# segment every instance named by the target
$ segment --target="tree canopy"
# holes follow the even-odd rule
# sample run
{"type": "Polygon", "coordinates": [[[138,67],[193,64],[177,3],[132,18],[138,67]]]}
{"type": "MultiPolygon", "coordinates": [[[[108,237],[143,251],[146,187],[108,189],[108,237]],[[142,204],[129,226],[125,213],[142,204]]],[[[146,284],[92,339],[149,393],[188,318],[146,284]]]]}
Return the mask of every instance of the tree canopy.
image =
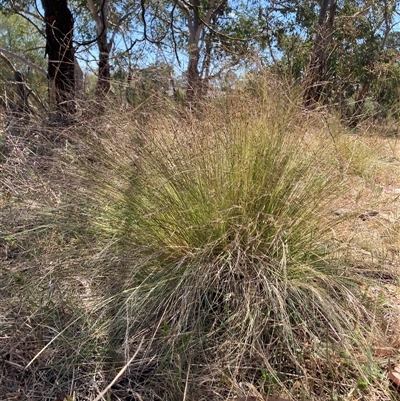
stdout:
{"type": "MultiPolygon", "coordinates": [[[[19,1],[0,0],[1,19],[0,46],[15,54],[14,61],[29,81],[32,69],[24,59],[44,68],[44,46],[48,54],[53,35],[56,43],[63,43],[59,36],[61,28],[56,26],[61,14],[54,13],[50,20],[46,13],[49,3],[62,5],[70,11],[72,19],[64,28],[63,38],[72,37],[67,47],[72,53],[67,57],[64,50],[64,65],[75,63],[69,74],[63,74],[73,87],[77,66],[97,77],[96,96],[108,93],[124,77],[126,84],[130,85],[133,72],[158,64],[168,65],[171,76],[169,93],[181,90],[187,102],[191,103],[211,90],[221,90],[221,84],[227,76],[238,78],[255,69],[267,68],[303,87],[305,107],[312,107],[319,104],[335,106],[349,124],[356,125],[367,108],[373,113],[389,115],[397,110],[399,70],[398,61],[400,35],[397,30],[399,2],[392,0],[378,2],[370,0],[323,0],[319,2],[292,0],[195,0],[147,0],[133,1],[120,0],[113,2],[106,0],[59,0],[55,2],[27,0],[19,1]]],[[[49,68],[49,79],[57,74],[49,68]]],[[[49,59],[50,65],[56,57],[53,53],[49,59]]]]}

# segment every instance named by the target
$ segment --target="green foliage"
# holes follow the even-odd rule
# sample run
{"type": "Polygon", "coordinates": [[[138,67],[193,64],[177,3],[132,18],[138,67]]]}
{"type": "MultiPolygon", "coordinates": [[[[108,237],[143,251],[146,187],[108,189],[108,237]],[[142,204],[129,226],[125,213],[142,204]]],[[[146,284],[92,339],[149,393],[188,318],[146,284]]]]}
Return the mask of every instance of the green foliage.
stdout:
{"type": "MultiPolygon", "coordinates": [[[[186,71],[189,51],[198,50],[198,59],[193,74],[199,79],[216,86],[225,72],[233,68],[241,72],[254,67],[266,66],[283,76],[299,82],[305,77],[319,27],[318,22],[320,6],[317,2],[290,0],[283,1],[278,4],[253,0],[249,2],[234,4],[223,0],[215,4],[199,0],[198,7],[188,8],[184,1],[169,2],[156,0],[147,0],[142,5],[123,0],[108,4],[108,38],[111,48],[110,60],[114,65],[114,78],[122,82],[127,78],[117,76],[132,70],[141,71],[140,83],[127,89],[122,96],[135,106],[154,94],[157,79],[149,71],[157,68],[154,60],[161,60],[175,71],[186,71]],[[195,31],[197,24],[201,32],[199,36],[195,31]]],[[[339,3],[336,11],[333,31],[331,35],[325,74],[322,84],[324,88],[321,101],[326,104],[337,105],[345,121],[352,125],[357,124],[363,116],[396,117],[399,109],[398,94],[398,67],[399,35],[394,30],[395,15],[398,11],[398,2],[379,2],[348,0],[339,3]]],[[[7,14],[1,14],[0,44],[28,58],[39,65],[44,66],[44,41],[33,25],[15,13],[20,13],[29,20],[35,12],[33,0],[25,0],[17,3],[0,0],[0,9],[7,14]]],[[[77,57],[92,66],[89,56],[96,45],[96,25],[85,0],[68,0],[75,19],[75,41],[86,43],[77,47],[77,57]]],[[[15,66],[25,74],[28,81],[45,89],[44,83],[25,66],[15,61],[15,66]]],[[[10,81],[12,77],[9,70],[0,62],[2,82],[10,81]]],[[[102,2],[94,1],[95,7],[100,8],[102,2]]]]}
{"type": "Polygon", "coordinates": [[[283,56],[277,64],[278,70],[281,77],[289,77],[298,80],[301,78],[302,74],[306,68],[309,61],[309,56],[312,49],[312,45],[310,41],[303,40],[300,35],[295,34],[287,35],[283,30],[278,37],[278,44],[281,51],[283,51],[283,56]]]}
{"type": "MultiPolygon", "coordinates": [[[[331,35],[325,74],[320,84],[323,89],[323,95],[320,100],[324,103],[338,105],[341,110],[343,119],[356,125],[363,117],[393,115],[399,107],[397,92],[397,77],[395,73],[397,69],[398,36],[393,30],[393,19],[398,6],[398,2],[388,3],[346,0],[336,9],[333,31],[331,35]]],[[[294,1],[284,1],[285,6],[280,9],[271,6],[266,14],[274,18],[267,19],[271,30],[270,46],[278,51],[273,62],[283,76],[291,76],[295,79],[300,79],[306,70],[314,46],[314,42],[319,28],[318,23],[319,5],[294,1]]]]}
{"type": "MultiPolygon", "coordinates": [[[[0,46],[31,61],[46,70],[45,49],[45,43],[44,39],[27,20],[16,14],[4,14],[0,12],[0,46]]],[[[22,72],[25,80],[39,95],[44,95],[47,90],[47,86],[44,77],[40,76],[28,66],[17,60],[8,57],[14,68],[22,72]]],[[[12,69],[4,60],[0,58],[0,76],[1,94],[7,93],[8,100],[13,100],[15,96],[15,88],[13,84],[14,76],[12,69]]]]}
{"type": "MultiPolygon", "coordinates": [[[[0,13],[0,46],[26,58],[43,68],[46,68],[45,51],[45,40],[35,28],[26,20],[22,17],[16,14],[11,15],[7,15],[0,13]]],[[[13,61],[13,63],[17,69],[21,71],[29,79],[33,74],[29,67],[18,61],[13,61]]]]}
{"type": "Polygon", "coordinates": [[[398,118],[400,114],[400,67],[397,60],[397,54],[392,52],[387,52],[386,56],[377,67],[376,72],[377,78],[373,80],[372,92],[374,100],[378,103],[375,112],[381,118],[391,117],[398,118]]]}
{"type": "Polygon", "coordinates": [[[256,1],[253,5],[240,3],[237,7],[229,6],[226,10],[224,15],[216,28],[219,33],[213,36],[214,48],[214,52],[213,57],[217,60],[223,58],[230,59],[237,63],[255,55],[264,50],[268,42],[268,33],[266,29],[266,21],[256,1]]]}

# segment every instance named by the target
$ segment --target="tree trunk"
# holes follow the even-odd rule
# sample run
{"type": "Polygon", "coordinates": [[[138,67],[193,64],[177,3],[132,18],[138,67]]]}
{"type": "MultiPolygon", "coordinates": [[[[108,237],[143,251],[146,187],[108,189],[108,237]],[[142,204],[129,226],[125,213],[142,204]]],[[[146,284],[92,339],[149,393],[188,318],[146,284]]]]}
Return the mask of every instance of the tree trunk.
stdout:
{"type": "Polygon", "coordinates": [[[190,103],[194,102],[201,94],[202,90],[202,82],[199,71],[198,67],[200,56],[200,50],[197,48],[189,51],[189,63],[187,73],[187,80],[186,101],[190,103]]]}
{"type": "Polygon", "coordinates": [[[326,84],[327,63],[329,52],[329,47],[331,40],[333,28],[335,13],[337,6],[337,0],[322,0],[318,23],[318,31],[315,40],[314,47],[310,62],[307,69],[304,83],[305,89],[303,100],[306,107],[310,107],[319,102],[324,92],[326,84]]]}
{"type": "Polygon", "coordinates": [[[184,15],[187,23],[188,33],[188,50],[189,60],[187,72],[187,86],[185,99],[187,103],[191,104],[204,95],[207,89],[205,83],[209,82],[207,74],[210,63],[212,40],[207,44],[205,37],[206,29],[211,28],[212,32],[217,25],[218,19],[224,14],[228,0],[221,0],[218,2],[215,0],[193,0],[189,2],[185,0],[174,0],[174,3],[180,8],[184,15]],[[206,43],[206,50],[205,60],[203,63],[203,68],[199,71],[200,58],[200,54],[206,43]],[[206,78],[203,79],[204,73],[206,73],[206,78]]]}
{"type": "Polygon", "coordinates": [[[97,35],[97,43],[99,51],[99,60],[98,64],[99,68],[98,75],[98,79],[96,87],[96,95],[99,97],[109,92],[110,88],[110,66],[109,57],[111,48],[111,44],[108,40],[108,16],[109,0],[102,0],[100,3],[100,9],[98,10],[93,0],[87,0],[88,6],[96,25],[97,35]]]}
{"type": "Polygon", "coordinates": [[[109,52],[109,46],[106,39],[105,41],[100,39],[98,40],[99,54],[99,64],[98,62],[99,68],[98,79],[96,87],[96,94],[100,96],[108,93],[110,89],[110,81],[111,77],[110,75],[109,52]]]}
{"type": "Polygon", "coordinates": [[[72,45],[73,31],[73,26],[74,22],[66,0],[42,0],[46,25],[46,53],[48,56],[48,73],[50,98],[54,103],[58,111],[64,114],[72,112],[74,108],[73,102],[75,89],[74,66],[74,53],[72,45]]]}
{"type": "Polygon", "coordinates": [[[200,51],[200,37],[201,33],[204,29],[204,24],[200,15],[200,0],[192,0],[192,15],[187,14],[189,33],[188,44],[189,60],[187,72],[187,80],[186,101],[189,105],[197,100],[201,96],[202,90],[202,82],[201,75],[199,71],[200,51]]]}

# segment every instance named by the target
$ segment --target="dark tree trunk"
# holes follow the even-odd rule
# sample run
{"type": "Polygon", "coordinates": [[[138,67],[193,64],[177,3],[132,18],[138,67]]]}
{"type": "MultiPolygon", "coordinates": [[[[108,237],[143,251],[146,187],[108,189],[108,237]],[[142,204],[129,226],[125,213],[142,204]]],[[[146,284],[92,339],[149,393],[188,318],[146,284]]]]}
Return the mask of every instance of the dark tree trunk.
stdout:
{"type": "Polygon", "coordinates": [[[200,55],[200,49],[199,45],[201,32],[204,28],[204,23],[200,15],[200,0],[192,0],[193,10],[193,16],[187,18],[190,18],[189,29],[189,38],[188,42],[189,54],[189,60],[187,74],[187,79],[186,102],[191,105],[194,102],[200,97],[202,96],[202,81],[199,69],[200,55]]]}
{"type": "Polygon", "coordinates": [[[199,71],[198,67],[200,55],[200,51],[198,48],[189,52],[189,62],[187,74],[187,79],[186,102],[190,103],[194,102],[197,98],[201,96],[202,82],[199,71]]]}
{"type": "Polygon", "coordinates": [[[109,52],[109,46],[107,42],[105,43],[99,39],[98,43],[99,51],[99,72],[98,81],[96,87],[96,95],[102,95],[107,94],[110,90],[110,81],[111,77],[110,75],[109,52]]]}
{"type": "Polygon", "coordinates": [[[109,0],[102,0],[100,9],[98,14],[95,13],[95,17],[97,29],[98,38],[97,39],[97,43],[99,51],[99,60],[98,64],[99,68],[98,75],[98,79],[96,87],[96,93],[98,97],[103,96],[109,92],[111,87],[110,62],[109,58],[110,56],[111,44],[108,40],[108,14],[109,0]]]}
{"type": "Polygon", "coordinates": [[[67,0],[42,0],[46,25],[46,53],[48,57],[48,75],[51,101],[55,103],[57,111],[64,113],[72,112],[74,108],[73,103],[75,87],[74,70],[74,53],[72,44],[74,23],[72,15],[68,7],[67,0]]]}
{"type": "Polygon", "coordinates": [[[329,47],[331,40],[335,14],[337,6],[337,0],[322,0],[318,23],[318,31],[315,40],[314,47],[310,62],[307,69],[304,84],[305,90],[303,100],[306,107],[312,106],[320,101],[324,91],[327,81],[327,64],[329,52],[329,47]]]}

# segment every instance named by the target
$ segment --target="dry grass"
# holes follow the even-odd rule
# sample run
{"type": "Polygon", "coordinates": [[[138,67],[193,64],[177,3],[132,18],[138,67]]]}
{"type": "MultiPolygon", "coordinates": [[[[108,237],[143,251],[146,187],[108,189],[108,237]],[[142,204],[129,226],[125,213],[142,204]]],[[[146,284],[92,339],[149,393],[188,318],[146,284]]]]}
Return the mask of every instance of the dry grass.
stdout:
{"type": "Polygon", "coordinates": [[[103,118],[82,121],[67,130],[38,122],[5,140],[7,153],[2,157],[0,184],[1,297],[0,310],[0,399],[54,400],[68,396],[75,400],[94,400],[123,371],[103,399],[223,400],[246,394],[260,397],[270,394],[303,400],[396,400],[396,392],[390,389],[385,373],[388,358],[397,359],[400,300],[397,283],[400,243],[398,195],[393,189],[400,188],[399,173],[400,148],[397,139],[373,133],[349,135],[331,117],[311,114],[303,117],[294,100],[288,108],[286,88],[256,84],[202,107],[198,117],[168,104],[168,112],[150,117],[109,110],[103,118]],[[275,194],[266,200],[265,191],[275,194]],[[273,224],[266,224],[267,218],[275,219],[273,224]]]}

